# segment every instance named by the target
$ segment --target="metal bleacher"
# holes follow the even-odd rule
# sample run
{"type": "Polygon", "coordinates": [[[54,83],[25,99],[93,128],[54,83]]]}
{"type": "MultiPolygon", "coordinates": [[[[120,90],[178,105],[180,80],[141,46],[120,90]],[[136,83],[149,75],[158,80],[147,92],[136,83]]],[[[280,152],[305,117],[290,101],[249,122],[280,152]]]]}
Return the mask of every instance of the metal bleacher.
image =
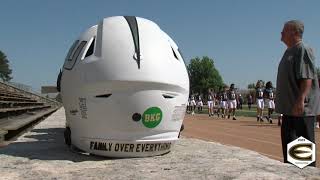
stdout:
{"type": "Polygon", "coordinates": [[[28,91],[24,90],[3,82],[0,82],[0,142],[7,140],[14,134],[22,130],[26,127],[42,118],[47,116],[54,112],[61,107],[61,103],[56,101],[28,91]]]}

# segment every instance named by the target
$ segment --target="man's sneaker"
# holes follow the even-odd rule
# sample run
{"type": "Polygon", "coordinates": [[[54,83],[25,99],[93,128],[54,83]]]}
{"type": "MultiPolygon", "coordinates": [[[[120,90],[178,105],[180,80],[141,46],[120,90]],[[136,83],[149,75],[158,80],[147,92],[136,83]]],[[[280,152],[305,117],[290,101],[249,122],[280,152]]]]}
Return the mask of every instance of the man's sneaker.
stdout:
{"type": "Polygon", "coordinates": [[[194,111],[190,114],[194,115],[195,114],[194,111]]]}
{"type": "Polygon", "coordinates": [[[233,120],[237,120],[234,116],[233,119],[233,120]]]}

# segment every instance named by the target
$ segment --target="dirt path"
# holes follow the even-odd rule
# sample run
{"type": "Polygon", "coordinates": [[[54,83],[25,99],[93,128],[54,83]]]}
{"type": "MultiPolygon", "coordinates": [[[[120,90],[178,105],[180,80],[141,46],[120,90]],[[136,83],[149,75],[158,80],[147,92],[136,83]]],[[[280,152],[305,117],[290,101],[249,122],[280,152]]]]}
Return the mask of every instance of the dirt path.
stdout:
{"type": "MultiPolygon", "coordinates": [[[[282,151],[280,133],[280,128],[277,124],[277,120],[274,120],[274,124],[265,123],[258,123],[255,118],[247,117],[238,117],[238,120],[234,121],[229,119],[223,119],[215,117],[209,117],[204,114],[197,114],[193,116],[187,114],[184,121],[185,129],[181,135],[188,137],[196,138],[208,141],[212,141],[217,142],[228,145],[231,145],[255,151],[261,154],[276,160],[282,161],[282,151]]],[[[316,129],[317,157],[317,161],[320,162],[320,148],[319,137],[318,139],[320,133],[319,129],[316,129]]],[[[318,163],[317,166],[320,167],[318,163]]]]}

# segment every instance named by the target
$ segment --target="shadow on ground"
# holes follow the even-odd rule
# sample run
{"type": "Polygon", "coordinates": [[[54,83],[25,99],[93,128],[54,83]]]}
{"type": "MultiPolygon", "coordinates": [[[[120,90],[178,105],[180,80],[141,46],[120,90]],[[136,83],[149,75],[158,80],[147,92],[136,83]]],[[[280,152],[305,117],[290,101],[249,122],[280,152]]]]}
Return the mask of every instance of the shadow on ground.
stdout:
{"type": "Polygon", "coordinates": [[[0,155],[3,154],[10,156],[23,157],[30,159],[49,160],[67,160],[75,162],[88,161],[95,161],[110,160],[114,158],[108,158],[100,156],[90,155],[78,153],[68,147],[64,142],[63,131],[64,133],[64,128],[52,128],[48,129],[36,129],[32,130],[27,134],[32,134],[23,136],[23,142],[20,141],[14,142],[0,149],[0,155]]]}

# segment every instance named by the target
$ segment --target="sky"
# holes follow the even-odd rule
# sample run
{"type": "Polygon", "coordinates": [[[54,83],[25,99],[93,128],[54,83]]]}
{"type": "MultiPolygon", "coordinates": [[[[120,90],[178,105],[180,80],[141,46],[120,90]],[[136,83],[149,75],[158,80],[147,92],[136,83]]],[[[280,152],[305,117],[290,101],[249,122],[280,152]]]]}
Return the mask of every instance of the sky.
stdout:
{"type": "Polygon", "coordinates": [[[277,67],[286,47],[280,40],[283,26],[287,20],[298,19],[304,22],[305,26],[303,41],[315,50],[316,60],[316,66],[320,66],[319,60],[320,54],[320,14],[319,10],[320,1],[314,0],[303,1],[299,0],[270,0],[266,1],[260,0],[176,0],[112,0],[108,1],[96,0],[76,0],[71,1],[57,0],[30,0],[26,1],[10,0],[2,0],[0,15],[0,50],[6,54],[12,70],[13,81],[31,86],[33,90],[40,91],[41,86],[55,85],[59,70],[62,66],[66,55],[74,40],[78,38],[80,34],[90,27],[98,23],[105,17],[126,15],[142,17],[153,21],[175,41],[181,50],[187,64],[192,58],[206,56],[213,59],[216,67],[226,84],[234,83],[237,88],[246,88],[248,84],[253,83],[260,79],[276,83],[277,67]]]}

